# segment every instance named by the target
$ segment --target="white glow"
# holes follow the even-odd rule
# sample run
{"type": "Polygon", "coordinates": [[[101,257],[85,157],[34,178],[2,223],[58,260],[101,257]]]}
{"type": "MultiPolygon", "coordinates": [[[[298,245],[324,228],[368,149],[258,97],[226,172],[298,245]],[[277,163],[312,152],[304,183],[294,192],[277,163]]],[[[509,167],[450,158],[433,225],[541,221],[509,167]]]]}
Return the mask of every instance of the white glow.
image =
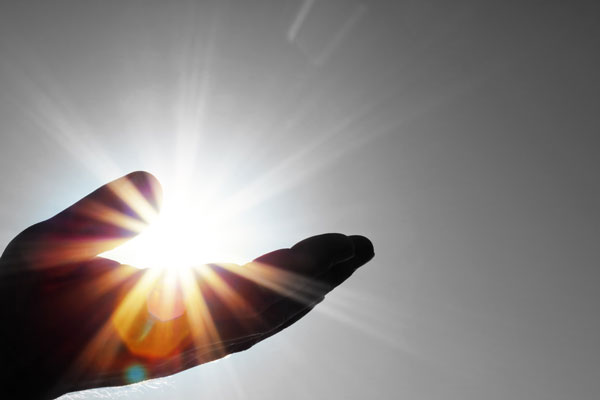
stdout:
{"type": "Polygon", "coordinates": [[[217,210],[192,204],[180,195],[174,194],[170,196],[166,193],[161,211],[145,230],[137,236],[116,249],[101,254],[100,256],[139,268],[154,268],[177,269],[192,267],[212,262],[231,262],[241,264],[245,261],[239,251],[235,252],[230,246],[238,246],[242,243],[246,230],[230,219],[222,219],[218,217],[225,210],[217,210]]]}

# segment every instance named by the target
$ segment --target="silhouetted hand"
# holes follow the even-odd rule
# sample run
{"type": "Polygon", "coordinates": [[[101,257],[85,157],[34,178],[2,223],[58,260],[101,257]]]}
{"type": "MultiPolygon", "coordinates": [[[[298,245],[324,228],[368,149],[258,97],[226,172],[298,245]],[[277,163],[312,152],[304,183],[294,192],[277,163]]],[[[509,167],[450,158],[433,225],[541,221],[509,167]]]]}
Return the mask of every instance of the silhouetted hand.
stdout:
{"type": "Polygon", "coordinates": [[[144,172],[135,172],[102,187],[54,217],[27,229],[10,242],[0,260],[1,375],[0,389],[5,399],[49,399],[71,391],[106,386],[115,386],[168,375],[243,350],[291,325],[308,312],[331,290],[374,256],[372,243],[364,237],[326,234],[305,239],[292,247],[271,252],[243,266],[228,264],[211,264],[178,271],[135,268],[96,256],[132,238],[144,227],[146,216],[158,211],[161,195],[160,186],[153,176],[144,172]]]}

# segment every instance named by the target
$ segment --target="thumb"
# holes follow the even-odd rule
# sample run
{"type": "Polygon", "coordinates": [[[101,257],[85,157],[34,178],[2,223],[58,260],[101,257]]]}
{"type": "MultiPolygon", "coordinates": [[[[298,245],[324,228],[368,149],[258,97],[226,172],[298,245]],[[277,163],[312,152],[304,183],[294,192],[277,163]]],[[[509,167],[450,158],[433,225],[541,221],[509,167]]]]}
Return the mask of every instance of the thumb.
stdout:
{"type": "Polygon", "coordinates": [[[50,219],[32,226],[17,236],[8,246],[3,257],[7,255],[18,257],[33,267],[49,267],[55,265],[86,260],[120,245],[127,240],[140,233],[157,214],[162,200],[162,191],[158,180],[148,172],[137,171],[106,184],[50,219]]]}

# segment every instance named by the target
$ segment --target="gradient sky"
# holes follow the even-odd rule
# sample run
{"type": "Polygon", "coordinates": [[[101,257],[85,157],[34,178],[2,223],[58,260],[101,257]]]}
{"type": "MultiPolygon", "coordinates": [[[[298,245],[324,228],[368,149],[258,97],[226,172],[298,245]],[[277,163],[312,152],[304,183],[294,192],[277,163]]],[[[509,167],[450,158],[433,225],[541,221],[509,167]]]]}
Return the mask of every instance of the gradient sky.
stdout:
{"type": "Polygon", "coordinates": [[[245,352],[168,378],[122,389],[92,390],[64,397],[70,399],[120,398],[125,399],[408,399],[415,400],[596,399],[600,390],[599,172],[600,8],[597,1],[351,1],[323,0],[237,1],[19,1],[1,1],[0,17],[0,249],[26,226],[51,216],[104,183],[133,170],[148,170],[169,187],[189,186],[189,198],[208,207],[234,196],[246,205],[235,218],[247,231],[240,251],[248,259],[320,232],[364,233],[374,241],[376,257],[298,324],[245,352]]]}

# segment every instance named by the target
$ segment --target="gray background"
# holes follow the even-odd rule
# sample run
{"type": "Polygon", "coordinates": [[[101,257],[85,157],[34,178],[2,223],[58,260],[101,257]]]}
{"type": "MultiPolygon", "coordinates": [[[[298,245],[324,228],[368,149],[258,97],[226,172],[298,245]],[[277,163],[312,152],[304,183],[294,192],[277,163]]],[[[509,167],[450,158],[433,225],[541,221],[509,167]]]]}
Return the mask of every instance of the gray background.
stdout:
{"type": "Polygon", "coordinates": [[[158,381],[126,388],[83,392],[68,398],[185,399],[596,399],[600,391],[600,295],[598,291],[599,187],[598,177],[599,9],[595,1],[336,1],[314,0],[189,2],[170,1],[3,1],[0,9],[0,242],[3,246],[22,229],[57,212],[105,182],[133,170],[147,169],[165,182],[181,180],[222,200],[235,193],[250,200],[238,218],[257,232],[248,235],[247,258],[291,244],[308,235],[330,231],[365,234],[374,241],[377,257],[325,300],[315,311],[291,328],[243,353],[158,381]]]}

